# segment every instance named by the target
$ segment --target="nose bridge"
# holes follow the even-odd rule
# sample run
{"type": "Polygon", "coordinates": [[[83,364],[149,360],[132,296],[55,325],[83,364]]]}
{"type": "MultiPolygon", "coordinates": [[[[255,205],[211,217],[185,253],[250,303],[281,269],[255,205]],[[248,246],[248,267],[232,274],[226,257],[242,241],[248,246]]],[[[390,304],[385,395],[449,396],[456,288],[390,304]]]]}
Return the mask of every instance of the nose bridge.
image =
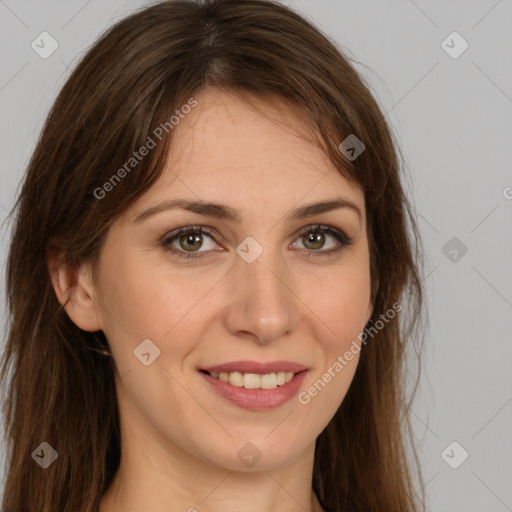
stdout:
{"type": "MultiPolygon", "coordinates": [[[[234,292],[227,316],[228,322],[228,328],[233,335],[240,331],[250,332],[255,335],[261,343],[269,342],[282,336],[288,331],[293,330],[298,318],[297,304],[294,295],[290,289],[290,282],[291,276],[279,251],[269,247],[262,250],[254,260],[249,263],[250,258],[246,258],[244,252],[239,252],[234,263],[235,268],[232,274],[234,292]]],[[[242,244],[238,251],[248,248],[242,244]]],[[[256,249],[249,246],[249,252],[256,249]]]]}

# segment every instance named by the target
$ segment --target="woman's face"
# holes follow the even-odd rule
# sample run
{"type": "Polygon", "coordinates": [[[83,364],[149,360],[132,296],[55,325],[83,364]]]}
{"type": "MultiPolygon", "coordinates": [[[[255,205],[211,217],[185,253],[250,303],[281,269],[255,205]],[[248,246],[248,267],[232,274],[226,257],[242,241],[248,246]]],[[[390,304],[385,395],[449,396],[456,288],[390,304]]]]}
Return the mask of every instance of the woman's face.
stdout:
{"type": "MultiPolygon", "coordinates": [[[[175,140],[165,171],[160,180],[112,224],[100,257],[96,284],[92,286],[100,329],[106,334],[114,356],[124,446],[137,443],[141,450],[154,449],[181,460],[185,457],[233,470],[270,469],[289,463],[313,448],[315,440],[337,410],[351,383],[358,361],[358,337],[371,315],[369,257],[363,192],[343,178],[320,149],[285,126],[266,117],[232,94],[210,90],[196,98],[199,104],[174,127],[175,140]],[[305,211],[305,206],[341,200],[354,206],[321,207],[305,211]],[[351,245],[343,245],[344,236],[352,239],[351,245]],[[202,202],[187,209],[186,202],[202,202]],[[177,229],[190,228],[175,237],[177,229]]],[[[304,125],[304,118],[283,106],[277,113],[266,106],[264,111],[296,128],[304,125]]]]}

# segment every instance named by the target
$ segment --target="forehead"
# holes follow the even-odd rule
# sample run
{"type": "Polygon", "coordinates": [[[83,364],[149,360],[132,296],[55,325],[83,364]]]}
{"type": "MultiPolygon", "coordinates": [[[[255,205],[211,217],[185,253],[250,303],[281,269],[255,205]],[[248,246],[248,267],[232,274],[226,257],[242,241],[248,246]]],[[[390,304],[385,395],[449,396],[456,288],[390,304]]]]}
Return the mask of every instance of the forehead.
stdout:
{"type": "Polygon", "coordinates": [[[152,187],[147,195],[154,199],[168,199],[169,195],[194,199],[207,199],[231,203],[236,208],[254,201],[263,205],[298,202],[304,197],[304,202],[343,193],[364,208],[362,190],[356,185],[351,183],[335,168],[325,152],[318,146],[321,142],[305,111],[284,99],[268,98],[264,99],[238,93],[210,89],[196,96],[197,106],[181,119],[173,131],[173,138],[165,169],[156,186],[152,187]]]}
{"type": "Polygon", "coordinates": [[[176,169],[187,165],[187,158],[198,160],[208,158],[212,165],[231,163],[244,166],[244,160],[249,166],[267,162],[266,156],[277,157],[282,161],[298,159],[318,161],[327,159],[321,150],[314,145],[317,135],[305,113],[299,107],[283,99],[269,98],[263,99],[246,94],[209,89],[197,97],[198,106],[182,120],[177,128],[169,161],[176,169]]]}

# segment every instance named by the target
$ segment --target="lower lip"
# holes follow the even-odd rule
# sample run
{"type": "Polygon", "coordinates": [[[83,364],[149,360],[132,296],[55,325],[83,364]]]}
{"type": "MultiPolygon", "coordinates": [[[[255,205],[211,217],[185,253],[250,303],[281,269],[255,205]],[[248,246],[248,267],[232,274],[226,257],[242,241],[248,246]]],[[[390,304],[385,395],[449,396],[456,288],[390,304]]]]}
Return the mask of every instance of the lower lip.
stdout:
{"type": "Polygon", "coordinates": [[[238,387],[214,378],[207,374],[199,372],[202,376],[218,394],[233,404],[244,409],[259,410],[266,410],[275,408],[281,406],[295,396],[298,392],[308,371],[306,370],[296,374],[290,381],[283,385],[272,389],[247,389],[243,387],[238,387]]]}

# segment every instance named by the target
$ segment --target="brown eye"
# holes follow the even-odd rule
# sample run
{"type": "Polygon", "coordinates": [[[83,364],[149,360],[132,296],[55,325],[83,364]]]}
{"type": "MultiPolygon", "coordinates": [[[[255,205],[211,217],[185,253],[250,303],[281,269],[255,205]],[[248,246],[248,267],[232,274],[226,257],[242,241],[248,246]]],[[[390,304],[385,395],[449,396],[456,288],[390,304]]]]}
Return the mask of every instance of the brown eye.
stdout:
{"type": "Polygon", "coordinates": [[[217,248],[213,235],[208,233],[204,228],[191,226],[180,229],[165,236],[161,243],[165,250],[184,258],[198,258],[202,257],[211,250],[217,248]]]}
{"type": "Polygon", "coordinates": [[[181,248],[186,251],[194,251],[198,250],[201,246],[203,242],[202,238],[202,234],[198,234],[194,232],[195,233],[182,235],[177,239],[181,248]]]}
{"type": "Polygon", "coordinates": [[[332,255],[341,251],[346,247],[353,243],[353,239],[349,237],[342,232],[330,227],[318,225],[319,226],[313,226],[302,232],[299,239],[303,247],[298,247],[299,249],[303,249],[308,253],[308,257],[312,255],[325,256],[332,255]]]}
{"type": "Polygon", "coordinates": [[[310,232],[303,234],[302,237],[303,242],[307,249],[312,249],[314,250],[321,249],[325,243],[325,233],[318,231],[310,231],[310,232]]]}

